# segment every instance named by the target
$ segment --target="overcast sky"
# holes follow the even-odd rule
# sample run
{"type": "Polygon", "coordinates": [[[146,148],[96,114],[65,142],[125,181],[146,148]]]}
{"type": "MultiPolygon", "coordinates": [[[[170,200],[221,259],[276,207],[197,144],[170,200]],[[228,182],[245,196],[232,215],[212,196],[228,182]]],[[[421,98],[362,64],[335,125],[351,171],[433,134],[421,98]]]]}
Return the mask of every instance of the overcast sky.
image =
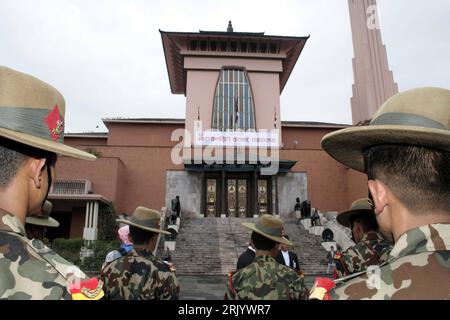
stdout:
{"type": "MultiPolygon", "coordinates": [[[[228,20],[232,20],[235,31],[252,32],[265,31],[268,35],[311,36],[281,96],[282,120],[315,121],[343,123],[351,123],[350,97],[353,80],[352,69],[353,52],[347,0],[244,1],[240,0],[171,1],[117,0],[0,0],[0,64],[31,74],[51,84],[60,90],[66,99],[66,132],[105,131],[101,117],[161,117],[180,118],[185,116],[185,96],[171,94],[169,85],[159,29],[166,31],[226,30],[228,20]]],[[[378,0],[382,39],[387,48],[389,64],[401,91],[420,86],[437,86],[450,88],[450,0],[378,0]]]]}

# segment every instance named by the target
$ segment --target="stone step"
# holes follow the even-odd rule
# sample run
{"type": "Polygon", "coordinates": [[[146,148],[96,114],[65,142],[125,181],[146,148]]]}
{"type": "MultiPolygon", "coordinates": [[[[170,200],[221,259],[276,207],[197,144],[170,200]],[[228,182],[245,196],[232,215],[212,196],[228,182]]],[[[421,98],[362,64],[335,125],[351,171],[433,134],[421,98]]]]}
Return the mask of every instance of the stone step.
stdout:
{"type": "MultiPolygon", "coordinates": [[[[246,250],[251,232],[242,226],[241,222],[254,222],[254,218],[233,218],[229,219],[215,218],[193,218],[183,220],[181,229],[176,242],[176,250],[170,254],[179,274],[196,274],[213,275],[226,274],[234,269],[239,255],[246,250]]],[[[307,274],[323,273],[326,268],[325,262],[326,252],[321,245],[320,237],[309,234],[307,229],[293,219],[292,221],[285,221],[285,229],[294,244],[293,251],[297,253],[302,270],[307,274]]]]}

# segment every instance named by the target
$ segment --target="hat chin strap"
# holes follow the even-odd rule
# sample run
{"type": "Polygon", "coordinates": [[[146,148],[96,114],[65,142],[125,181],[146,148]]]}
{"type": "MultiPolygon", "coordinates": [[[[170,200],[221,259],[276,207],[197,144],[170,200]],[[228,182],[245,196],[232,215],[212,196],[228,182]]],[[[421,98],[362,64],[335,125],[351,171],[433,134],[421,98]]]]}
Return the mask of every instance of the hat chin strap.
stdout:
{"type": "Polygon", "coordinates": [[[45,164],[47,168],[48,184],[46,195],[41,205],[41,208],[43,208],[46,201],[48,197],[48,196],[52,183],[51,167],[48,162],[49,162],[48,159],[47,159],[45,164]]]}

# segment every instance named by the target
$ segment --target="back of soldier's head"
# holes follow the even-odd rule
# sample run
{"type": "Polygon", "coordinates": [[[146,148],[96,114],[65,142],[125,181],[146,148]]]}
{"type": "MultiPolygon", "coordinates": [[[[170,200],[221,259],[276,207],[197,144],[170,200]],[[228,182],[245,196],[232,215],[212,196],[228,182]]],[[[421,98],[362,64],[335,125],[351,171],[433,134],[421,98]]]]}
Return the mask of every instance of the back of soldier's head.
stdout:
{"type": "Polygon", "coordinates": [[[351,227],[356,223],[358,223],[362,228],[364,233],[366,233],[370,231],[378,231],[379,227],[377,222],[376,219],[375,214],[363,213],[349,217],[351,218],[349,219],[351,227]]]}
{"type": "Polygon", "coordinates": [[[130,225],[129,228],[129,235],[134,245],[147,245],[155,235],[158,235],[154,232],[153,232],[146,230],[130,225]]]}
{"type": "Polygon", "coordinates": [[[269,251],[273,249],[277,244],[276,242],[268,238],[267,238],[256,232],[252,232],[251,239],[253,241],[254,247],[258,250],[269,251]]]}
{"type": "Polygon", "coordinates": [[[378,179],[388,186],[392,192],[412,214],[418,214],[429,211],[442,211],[450,213],[450,153],[434,149],[414,146],[400,145],[380,145],[369,148],[365,153],[365,158],[366,168],[369,179],[378,179]]]}
{"type": "Polygon", "coordinates": [[[56,155],[50,152],[34,148],[30,146],[26,145],[1,137],[0,138],[0,187],[6,188],[9,185],[20,170],[26,159],[30,157],[39,159],[40,158],[52,158],[56,159],[56,155]]]}

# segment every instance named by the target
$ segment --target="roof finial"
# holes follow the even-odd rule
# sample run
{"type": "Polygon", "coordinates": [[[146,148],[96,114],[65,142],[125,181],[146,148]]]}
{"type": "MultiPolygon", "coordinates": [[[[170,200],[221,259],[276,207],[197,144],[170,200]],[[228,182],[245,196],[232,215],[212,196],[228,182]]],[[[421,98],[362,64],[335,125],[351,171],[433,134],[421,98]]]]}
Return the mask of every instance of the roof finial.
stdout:
{"type": "Polygon", "coordinates": [[[228,32],[233,32],[233,29],[231,19],[228,24],[227,31],[228,32]]]}

